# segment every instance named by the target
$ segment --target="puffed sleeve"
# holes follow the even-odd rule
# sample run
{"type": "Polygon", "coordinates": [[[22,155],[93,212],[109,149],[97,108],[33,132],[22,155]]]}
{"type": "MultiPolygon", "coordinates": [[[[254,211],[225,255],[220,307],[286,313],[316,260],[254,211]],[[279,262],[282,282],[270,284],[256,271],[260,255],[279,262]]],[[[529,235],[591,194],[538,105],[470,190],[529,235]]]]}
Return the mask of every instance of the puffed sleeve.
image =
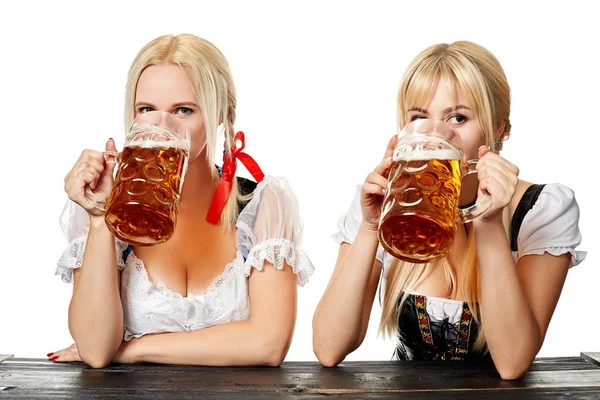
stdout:
{"type": "Polygon", "coordinates": [[[262,270],[264,262],[268,260],[277,270],[282,270],[285,262],[293,269],[293,273],[297,276],[298,285],[303,286],[314,272],[314,268],[309,258],[300,247],[303,231],[303,226],[299,213],[298,203],[296,197],[285,178],[268,176],[258,184],[250,201],[240,213],[236,222],[238,246],[245,259],[244,270],[249,277],[252,269],[262,270]]]}
{"type": "MultiPolygon", "coordinates": [[[[85,250],[87,237],[89,230],[89,216],[83,208],[71,200],[67,200],[60,217],[59,222],[64,235],[68,243],[57,264],[55,275],[60,275],[62,280],[67,283],[72,283],[73,269],[81,267],[85,250]]],[[[127,244],[115,239],[115,243],[117,258],[117,266],[121,271],[124,267],[123,251],[127,248],[127,244]]]]}
{"type": "MultiPolygon", "coordinates": [[[[360,202],[360,196],[362,185],[358,185],[356,189],[355,195],[347,211],[339,218],[337,228],[339,229],[332,236],[334,240],[338,245],[344,242],[352,244],[357,236],[359,227],[362,220],[362,214],[360,202]]],[[[384,250],[382,246],[378,244],[376,255],[376,259],[383,264],[384,250]]]]}
{"type": "Polygon", "coordinates": [[[585,259],[586,252],[576,250],[582,239],[578,224],[580,211],[573,191],[564,185],[558,184],[547,184],[540,194],[536,202],[524,218],[517,238],[518,250],[518,258],[528,255],[540,255],[546,252],[555,256],[567,253],[571,253],[571,262],[570,267],[577,265],[585,259]]]}

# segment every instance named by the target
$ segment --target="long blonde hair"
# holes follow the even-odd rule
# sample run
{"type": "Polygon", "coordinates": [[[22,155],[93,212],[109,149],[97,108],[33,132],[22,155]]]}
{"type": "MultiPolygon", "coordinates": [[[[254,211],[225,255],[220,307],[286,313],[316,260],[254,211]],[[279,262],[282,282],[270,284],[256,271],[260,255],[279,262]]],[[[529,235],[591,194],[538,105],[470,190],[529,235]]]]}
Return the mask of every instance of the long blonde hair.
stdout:
{"type": "MultiPolygon", "coordinates": [[[[206,40],[190,34],[164,35],[153,40],[143,47],[134,59],[128,74],[125,97],[125,126],[129,127],[134,118],[134,107],[136,90],[140,75],[150,65],[173,64],[184,68],[191,82],[197,97],[203,116],[206,129],[207,147],[207,156],[206,160],[210,165],[214,175],[218,173],[212,166],[219,126],[223,123],[224,145],[225,152],[229,152],[233,144],[234,136],[234,124],[236,117],[236,92],[231,73],[227,61],[224,56],[213,44],[206,40]]],[[[242,198],[239,192],[237,183],[234,178],[231,192],[221,215],[220,220],[224,228],[230,228],[234,226],[237,213],[237,200],[242,198]]]]}
{"type": "MultiPolygon", "coordinates": [[[[501,151],[502,143],[510,134],[510,89],[502,67],[494,55],[480,45],[465,41],[461,41],[450,44],[437,44],[426,49],[413,60],[405,72],[398,94],[397,120],[400,129],[406,125],[406,115],[409,108],[415,107],[426,108],[432,99],[438,84],[448,84],[453,92],[464,94],[476,116],[484,136],[486,145],[496,152],[501,151]],[[503,125],[504,129],[500,137],[496,138],[496,127],[503,125]]],[[[408,290],[415,287],[433,264],[413,264],[394,259],[389,266],[384,292],[380,330],[389,337],[398,331],[399,310],[408,296],[408,290]]],[[[474,236],[470,234],[468,240],[467,248],[463,262],[465,270],[462,293],[467,297],[469,306],[476,321],[481,324],[483,319],[478,304],[480,297],[480,285],[474,236]]],[[[443,258],[442,263],[446,278],[448,297],[457,288],[457,279],[453,270],[447,260],[443,258]]],[[[475,349],[484,350],[486,345],[483,329],[479,329],[475,344],[475,349]]]]}

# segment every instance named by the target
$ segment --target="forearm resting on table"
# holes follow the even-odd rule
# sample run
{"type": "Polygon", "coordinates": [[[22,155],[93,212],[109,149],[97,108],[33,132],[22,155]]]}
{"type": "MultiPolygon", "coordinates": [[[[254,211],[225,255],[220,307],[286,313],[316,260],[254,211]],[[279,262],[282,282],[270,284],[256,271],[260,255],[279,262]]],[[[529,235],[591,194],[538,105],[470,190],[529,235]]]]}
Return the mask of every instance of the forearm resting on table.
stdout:
{"type": "MultiPolygon", "coordinates": [[[[341,249],[338,258],[338,265],[325,292],[318,306],[313,319],[313,345],[315,354],[321,363],[326,366],[335,366],[359,346],[364,338],[364,328],[368,323],[375,292],[369,285],[374,271],[374,263],[378,244],[376,234],[361,225],[354,243],[348,246],[349,250],[341,249]]],[[[380,271],[375,271],[378,278],[380,271]]]]}
{"type": "Polygon", "coordinates": [[[227,323],[206,328],[191,332],[167,333],[147,335],[137,339],[133,339],[131,344],[133,356],[132,362],[151,362],[155,363],[212,366],[278,366],[283,362],[291,341],[291,335],[272,326],[262,326],[259,321],[246,320],[227,323]]]}
{"type": "Polygon", "coordinates": [[[515,379],[521,376],[529,369],[543,342],[543,334],[528,301],[519,278],[518,271],[512,256],[504,227],[500,224],[495,225],[487,224],[475,224],[476,234],[480,237],[485,237],[486,241],[477,241],[477,250],[480,273],[481,291],[481,307],[484,320],[483,324],[487,345],[497,370],[504,379],[515,379]]]}
{"type": "Polygon", "coordinates": [[[116,265],[116,260],[114,239],[102,221],[92,219],[82,266],[79,270],[74,271],[75,280],[73,293],[69,309],[69,330],[77,345],[80,356],[84,362],[93,367],[102,367],[108,364],[118,349],[123,339],[124,326],[123,321],[123,312],[119,289],[119,272],[116,265]]]}

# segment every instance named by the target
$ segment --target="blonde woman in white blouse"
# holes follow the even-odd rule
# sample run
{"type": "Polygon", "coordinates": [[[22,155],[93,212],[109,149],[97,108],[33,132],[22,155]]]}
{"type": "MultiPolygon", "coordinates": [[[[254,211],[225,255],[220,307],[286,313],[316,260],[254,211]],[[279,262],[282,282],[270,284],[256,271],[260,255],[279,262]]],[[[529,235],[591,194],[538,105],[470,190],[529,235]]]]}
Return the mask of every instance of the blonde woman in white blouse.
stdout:
{"type": "MultiPolygon", "coordinates": [[[[296,318],[297,284],[304,285],[313,270],[311,262],[298,246],[303,232],[296,199],[285,179],[267,176],[257,185],[249,180],[232,178],[232,191],[216,224],[207,222],[207,212],[218,183],[227,177],[212,163],[219,125],[224,124],[225,156],[231,156],[235,133],[236,93],[228,65],[220,51],[206,40],[186,34],[175,36],[162,36],[150,42],[139,52],[130,69],[126,91],[125,120],[127,127],[138,114],[155,110],[172,113],[185,121],[191,136],[190,156],[175,233],[166,243],[150,247],[132,247],[114,239],[103,220],[83,193],[90,185],[97,195],[107,197],[112,187],[112,172],[105,166],[101,152],[86,149],[65,179],[65,189],[70,199],[60,220],[69,242],[55,272],[74,286],[69,312],[69,328],[76,344],[47,355],[57,362],[82,361],[97,369],[113,362],[125,363],[146,362],[219,366],[280,365],[290,346],[296,318]],[[241,194],[254,193],[250,201],[243,201],[241,194]]],[[[105,150],[116,150],[111,138],[105,150]]]]}
{"type": "MultiPolygon", "coordinates": [[[[335,366],[360,345],[364,339],[378,285],[381,279],[382,308],[381,330],[398,339],[394,358],[402,360],[487,360],[493,362],[503,379],[519,378],[531,365],[542,344],[569,269],[583,260],[586,254],[575,250],[581,240],[578,224],[579,209],[572,190],[561,184],[534,185],[519,178],[519,169],[500,155],[503,142],[510,134],[510,90],[504,73],[497,59],[483,47],[469,42],[432,45],[415,58],[406,71],[398,95],[398,118],[400,127],[419,119],[441,120],[454,126],[462,140],[465,160],[481,159],[477,165],[479,188],[491,196],[492,207],[479,219],[456,231],[452,248],[445,258],[427,265],[406,263],[393,258],[378,245],[377,232],[382,199],[388,183],[388,174],[396,138],[391,139],[382,161],[358,188],[348,211],[340,220],[335,240],[340,245],[337,262],[328,287],[318,307],[313,320],[315,353],[324,366],[335,366]]],[[[463,204],[476,200],[477,185],[464,185],[461,195],[463,204]]]]}

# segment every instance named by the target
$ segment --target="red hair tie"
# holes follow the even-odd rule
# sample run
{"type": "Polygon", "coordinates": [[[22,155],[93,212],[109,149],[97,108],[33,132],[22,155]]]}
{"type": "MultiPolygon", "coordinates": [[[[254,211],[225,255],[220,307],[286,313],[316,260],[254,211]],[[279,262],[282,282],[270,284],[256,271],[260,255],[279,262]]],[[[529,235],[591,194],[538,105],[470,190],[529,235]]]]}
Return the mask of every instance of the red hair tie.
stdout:
{"type": "Polygon", "coordinates": [[[230,152],[225,152],[221,179],[217,187],[207,214],[206,220],[210,223],[217,224],[221,214],[224,208],[232,188],[232,183],[235,178],[235,174],[237,166],[237,159],[239,159],[246,168],[259,183],[264,179],[264,174],[253,158],[247,154],[242,152],[245,146],[245,140],[244,133],[240,131],[236,133],[232,147],[230,152]],[[241,147],[238,149],[236,145],[238,141],[241,141],[241,147]]]}

